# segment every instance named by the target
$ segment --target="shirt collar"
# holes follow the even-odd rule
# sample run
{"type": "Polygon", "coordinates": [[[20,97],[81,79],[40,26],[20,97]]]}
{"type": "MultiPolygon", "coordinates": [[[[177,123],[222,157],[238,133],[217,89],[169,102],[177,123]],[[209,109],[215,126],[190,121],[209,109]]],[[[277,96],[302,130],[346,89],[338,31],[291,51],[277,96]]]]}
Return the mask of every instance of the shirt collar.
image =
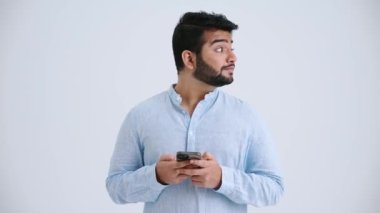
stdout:
{"type": "MultiPolygon", "coordinates": [[[[169,93],[170,98],[174,104],[180,106],[181,102],[182,102],[182,98],[181,98],[180,94],[177,93],[174,88],[176,84],[172,84],[169,89],[168,93],[169,93]]],[[[205,104],[212,103],[214,102],[217,97],[219,92],[218,88],[217,88],[212,91],[206,94],[204,99],[200,102],[205,102],[205,104]]]]}

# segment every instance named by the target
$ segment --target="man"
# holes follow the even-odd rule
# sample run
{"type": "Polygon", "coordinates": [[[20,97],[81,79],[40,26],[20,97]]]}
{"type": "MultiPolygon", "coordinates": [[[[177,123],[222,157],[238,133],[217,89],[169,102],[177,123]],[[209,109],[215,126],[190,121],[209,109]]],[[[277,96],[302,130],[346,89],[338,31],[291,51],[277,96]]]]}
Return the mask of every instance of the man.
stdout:
{"type": "Polygon", "coordinates": [[[227,212],[247,212],[247,204],[258,206],[272,205],[277,203],[283,191],[283,182],[278,172],[271,139],[266,128],[262,124],[256,112],[244,102],[225,93],[216,88],[232,83],[236,59],[232,46],[232,31],[239,27],[222,15],[201,12],[195,13],[189,12],[182,16],[174,31],[173,38],[173,50],[178,76],[178,82],[170,87],[169,90],[150,98],[132,109],[127,116],[120,130],[111,162],[109,174],[106,183],[109,194],[115,203],[145,202],[144,212],[227,212]],[[177,161],[175,155],[176,151],[193,151],[203,153],[201,160],[177,161]]]}

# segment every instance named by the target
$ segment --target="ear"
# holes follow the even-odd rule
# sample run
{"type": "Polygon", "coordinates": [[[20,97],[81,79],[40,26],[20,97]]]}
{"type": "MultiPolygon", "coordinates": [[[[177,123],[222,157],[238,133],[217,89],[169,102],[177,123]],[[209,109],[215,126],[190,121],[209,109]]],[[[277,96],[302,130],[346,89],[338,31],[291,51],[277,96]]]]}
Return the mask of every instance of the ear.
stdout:
{"type": "Polygon", "coordinates": [[[188,50],[184,50],[181,55],[182,56],[183,64],[184,62],[184,67],[188,69],[193,70],[196,68],[196,55],[192,52],[188,50]]]}

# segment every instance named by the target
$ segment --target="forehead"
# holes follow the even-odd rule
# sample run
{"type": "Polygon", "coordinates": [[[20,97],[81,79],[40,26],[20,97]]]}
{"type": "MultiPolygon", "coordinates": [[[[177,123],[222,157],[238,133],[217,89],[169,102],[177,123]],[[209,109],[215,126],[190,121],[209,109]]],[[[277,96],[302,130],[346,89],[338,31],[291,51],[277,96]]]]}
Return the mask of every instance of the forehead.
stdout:
{"type": "Polygon", "coordinates": [[[205,31],[203,36],[204,42],[205,44],[212,45],[216,42],[222,42],[231,43],[233,42],[232,38],[232,34],[230,32],[221,30],[208,30],[210,31],[205,31]]]}

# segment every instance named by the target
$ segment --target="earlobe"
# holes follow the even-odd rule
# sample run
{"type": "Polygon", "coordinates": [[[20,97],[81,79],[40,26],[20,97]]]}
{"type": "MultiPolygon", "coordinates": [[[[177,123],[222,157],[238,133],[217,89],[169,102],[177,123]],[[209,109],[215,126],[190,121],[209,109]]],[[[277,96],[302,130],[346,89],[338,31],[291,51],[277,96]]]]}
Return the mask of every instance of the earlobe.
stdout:
{"type": "Polygon", "coordinates": [[[194,55],[191,51],[187,50],[184,50],[182,53],[182,59],[185,67],[192,70],[195,68],[195,62],[196,58],[195,53],[194,55]]]}

